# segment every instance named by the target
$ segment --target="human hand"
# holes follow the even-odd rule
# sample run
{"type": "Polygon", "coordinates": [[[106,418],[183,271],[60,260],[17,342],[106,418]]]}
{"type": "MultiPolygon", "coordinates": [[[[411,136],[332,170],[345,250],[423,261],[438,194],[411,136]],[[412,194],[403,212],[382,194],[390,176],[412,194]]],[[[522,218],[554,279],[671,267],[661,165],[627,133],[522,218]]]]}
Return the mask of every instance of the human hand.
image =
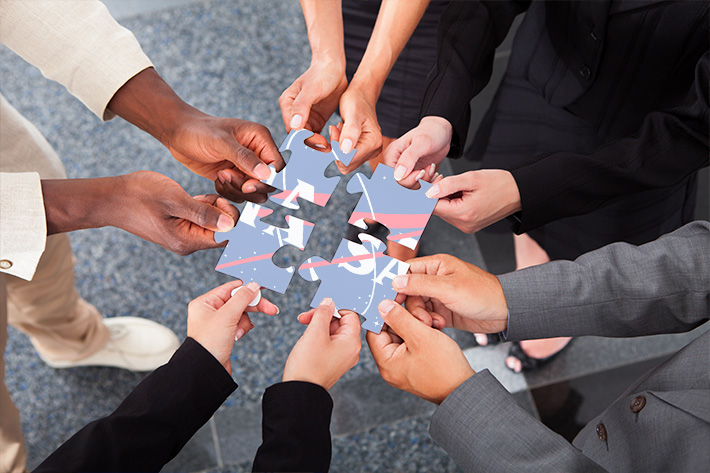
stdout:
{"type": "Polygon", "coordinates": [[[319,385],[328,390],[350,369],[358,363],[361,345],[359,317],[352,311],[341,311],[341,318],[333,317],[334,305],[331,299],[325,298],[317,309],[309,311],[299,316],[299,321],[309,324],[304,333],[292,350],[287,360],[284,370],[283,381],[305,381],[319,385]]]}
{"type": "Polygon", "coordinates": [[[493,275],[473,265],[450,255],[441,254],[409,260],[410,274],[394,277],[393,286],[399,295],[407,295],[405,305],[409,311],[423,321],[432,320],[431,325],[438,329],[446,326],[477,333],[497,333],[507,329],[508,307],[504,292],[498,279],[493,275]]]}
{"type": "Polygon", "coordinates": [[[242,287],[242,281],[236,280],[222,285],[191,301],[188,306],[187,335],[195,340],[214,356],[231,375],[231,368],[230,357],[234,343],[254,327],[247,312],[262,312],[268,315],[274,315],[278,314],[278,309],[274,304],[262,297],[258,304],[254,307],[248,306],[259,293],[261,287],[253,281],[231,296],[232,291],[237,288],[242,287]]]}
{"type": "Polygon", "coordinates": [[[519,190],[514,178],[509,171],[494,169],[484,169],[438,179],[426,193],[427,197],[439,199],[433,213],[466,233],[474,233],[522,209],[519,190]]]}
{"type": "Polygon", "coordinates": [[[368,331],[366,338],[371,351],[383,379],[392,386],[409,392],[438,405],[457,387],[475,373],[456,342],[442,332],[422,323],[404,308],[390,300],[385,300],[378,305],[380,313],[387,326],[396,332],[397,338],[384,328],[378,335],[368,331]]]}
{"type": "Polygon", "coordinates": [[[147,171],[142,171],[119,176],[108,197],[111,203],[105,209],[105,223],[125,230],[148,241],[155,243],[180,255],[186,255],[198,250],[223,246],[214,241],[214,231],[227,231],[233,228],[239,217],[238,211],[226,200],[216,195],[211,195],[191,197],[173,180],[158,173],[147,171]]]}
{"type": "Polygon", "coordinates": [[[341,150],[347,155],[354,147],[357,151],[349,166],[344,166],[341,162],[336,162],[339,170],[342,174],[346,174],[356,169],[365,162],[381,154],[383,139],[376,115],[375,106],[377,99],[375,91],[358,88],[351,85],[343,94],[340,100],[340,113],[343,123],[338,138],[330,138],[340,142],[341,150]]]}
{"type": "Polygon", "coordinates": [[[341,96],[347,87],[347,81],[344,66],[341,62],[328,60],[319,60],[313,62],[310,67],[283,92],[279,99],[283,120],[286,130],[305,128],[319,134],[325,124],[335,111],[341,96]]]}
{"type": "Polygon", "coordinates": [[[386,148],[383,155],[384,163],[389,166],[395,168],[394,176],[400,184],[406,187],[416,187],[418,179],[424,176],[421,172],[429,170],[432,164],[436,167],[446,156],[449,150],[453,131],[451,124],[445,118],[433,116],[427,116],[422,119],[417,127],[411,130],[395,141],[386,148]]]}

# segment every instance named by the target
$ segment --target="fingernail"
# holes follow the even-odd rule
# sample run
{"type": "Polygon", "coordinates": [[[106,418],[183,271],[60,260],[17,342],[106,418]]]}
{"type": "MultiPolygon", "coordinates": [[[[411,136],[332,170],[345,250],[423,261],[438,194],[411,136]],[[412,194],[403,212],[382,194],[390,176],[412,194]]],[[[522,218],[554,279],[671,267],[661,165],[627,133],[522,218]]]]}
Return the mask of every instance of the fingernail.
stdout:
{"type": "Polygon", "coordinates": [[[320,304],[322,306],[326,305],[328,306],[332,305],[333,302],[331,298],[327,297],[323,299],[320,304]]]}
{"type": "Polygon", "coordinates": [[[217,177],[217,178],[223,185],[225,182],[225,178],[222,174],[218,172],[217,177]]]}
{"type": "Polygon", "coordinates": [[[235,341],[237,341],[244,335],[244,331],[242,328],[238,328],[235,337],[235,341]]]}
{"type": "Polygon", "coordinates": [[[252,330],[256,327],[255,326],[252,322],[250,325],[250,330],[252,330]]]}
{"type": "Polygon", "coordinates": [[[218,219],[217,223],[217,227],[219,231],[228,231],[233,228],[235,224],[232,218],[225,214],[221,214],[218,219]]]}
{"type": "Polygon", "coordinates": [[[247,193],[252,193],[256,191],[256,186],[255,186],[252,184],[248,184],[244,186],[243,185],[242,192],[247,193]]]}
{"type": "Polygon", "coordinates": [[[271,174],[269,169],[264,163],[260,163],[255,166],[255,167],[253,171],[256,177],[260,179],[267,179],[270,175],[271,174]]]}
{"type": "Polygon", "coordinates": [[[231,175],[229,172],[225,171],[221,171],[220,173],[222,180],[223,183],[228,182],[232,183],[231,182],[231,175]]]}
{"type": "Polygon", "coordinates": [[[401,180],[404,176],[406,172],[406,167],[402,165],[398,165],[400,166],[397,166],[394,172],[394,177],[397,181],[401,180]]]}
{"type": "Polygon", "coordinates": [[[257,291],[260,289],[260,285],[256,282],[251,282],[246,285],[247,289],[248,288],[252,291],[256,292],[257,291]]]}
{"type": "Polygon", "coordinates": [[[438,184],[434,185],[430,188],[430,189],[426,191],[425,195],[429,198],[436,198],[438,195],[440,191],[438,184]]]}
{"type": "Polygon", "coordinates": [[[291,129],[297,128],[296,129],[300,127],[302,123],[303,119],[301,115],[297,114],[292,117],[290,124],[291,129]]]}
{"type": "Polygon", "coordinates": [[[297,319],[300,323],[301,320],[301,316],[302,318],[303,314],[299,314],[297,317],[297,319]]]}
{"type": "Polygon", "coordinates": [[[275,306],[277,311],[275,315],[278,315],[280,312],[280,310],[278,306],[275,306]]]}
{"type": "Polygon", "coordinates": [[[393,300],[385,299],[378,306],[380,313],[385,314],[389,313],[393,308],[395,304],[394,304],[393,300]]]}
{"type": "Polygon", "coordinates": [[[320,143],[316,143],[318,144],[314,144],[315,147],[321,149],[326,149],[326,146],[320,143]]]}
{"type": "Polygon", "coordinates": [[[435,163],[432,163],[429,168],[429,174],[430,176],[434,176],[436,168],[436,167],[435,163]]]}
{"type": "Polygon", "coordinates": [[[393,286],[397,289],[401,290],[406,288],[408,281],[408,276],[398,276],[393,279],[393,286]]]}
{"type": "Polygon", "coordinates": [[[425,170],[421,169],[416,178],[416,180],[419,180],[424,177],[425,173],[425,170]]]}
{"type": "Polygon", "coordinates": [[[350,152],[352,149],[353,145],[352,140],[348,139],[344,139],[346,140],[343,140],[340,146],[342,152],[346,154],[350,152]]]}

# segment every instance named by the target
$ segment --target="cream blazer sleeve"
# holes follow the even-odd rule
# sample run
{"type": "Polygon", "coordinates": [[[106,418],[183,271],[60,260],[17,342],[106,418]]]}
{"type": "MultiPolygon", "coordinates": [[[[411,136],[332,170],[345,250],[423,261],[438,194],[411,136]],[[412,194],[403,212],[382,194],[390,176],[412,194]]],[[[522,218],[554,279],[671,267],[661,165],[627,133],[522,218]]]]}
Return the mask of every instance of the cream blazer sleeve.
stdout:
{"type": "Polygon", "coordinates": [[[136,74],[152,65],[133,34],[114,20],[104,5],[97,0],[1,0],[0,5],[0,41],[24,59],[39,68],[44,76],[65,86],[70,93],[79,99],[102,120],[108,120],[116,116],[107,109],[107,105],[117,90],[136,74]]]}
{"type": "Polygon", "coordinates": [[[46,221],[39,174],[35,173],[0,173],[0,272],[12,275],[30,281],[33,276],[40,258],[44,250],[46,241],[46,221]]]}

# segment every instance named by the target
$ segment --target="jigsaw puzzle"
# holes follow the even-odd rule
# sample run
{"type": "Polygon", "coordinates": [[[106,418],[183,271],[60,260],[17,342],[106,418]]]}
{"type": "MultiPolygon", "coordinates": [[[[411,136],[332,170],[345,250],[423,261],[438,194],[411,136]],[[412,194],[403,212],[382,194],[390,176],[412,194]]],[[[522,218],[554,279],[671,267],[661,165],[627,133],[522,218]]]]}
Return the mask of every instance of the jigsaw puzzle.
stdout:
{"type": "Polygon", "coordinates": [[[264,223],[260,219],[271,214],[273,210],[248,202],[242,211],[236,226],[228,232],[215,232],[215,241],[219,243],[226,241],[235,242],[226,247],[215,270],[242,280],[245,284],[254,281],[265,287],[280,293],[285,292],[294,272],[294,267],[282,268],[275,265],[272,260],[273,254],[285,245],[291,245],[303,250],[314,228],[314,224],[292,216],[285,216],[288,228],[280,228],[264,223]]]}
{"type": "Polygon", "coordinates": [[[337,309],[350,309],[367,319],[361,327],[378,334],[382,330],[383,322],[378,311],[378,304],[385,299],[395,299],[396,293],[392,286],[392,280],[395,276],[406,274],[409,268],[408,264],[385,255],[386,244],[368,234],[359,234],[362,244],[343,239],[330,262],[319,257],[310,257],[299,268],[299,275],[309,281],[321,280],[321,283],[311,303],[311,307],[316,308],[324,297],[331,297],[337,309]]]}
{"type": "MultiPolygon", "coordinates": [[[[311,303],[314,308],[325,297],[331,297],[338,309],[351,309],[366,318],[362,327],[376,333],[381,331],[383,323],[379,315],[378,306],[383,299],[395,299],[396,293],[392,287],[392,278],[407,273],[409,265],[384,254],[386,243],[368,234],[360,233],[360,243],[343,239],[331,261],[312,256],[300,265],[299,274],[308,281],[322,281],[311,303]]],[[[270,209],[253,203],[247,203],[235,228],[227,232],[214,234],[217,242],[230,241],[215,269],[247,282],[255,281],[265,287],[281,293],[285,292],[294,273],[294,267],[282,268],[274,264],[272,257],[283,246],[292,245],[303,251],[315,225],[289,214],[285,218],[289,228],[279,228],[260,220],[274,212],[270,209]]],[[[351,178],[346,189],[351,194],[362,193],[348,223],[367,229],[366,219],[371,219],[385,226],[389,231],[388,239],[413,249],[417,245],[437,201],[424,195],[430,184],[420,181],[421,189],[414,191],[400,186],[396,181],[391,167],[380,164],[370,179],[359,173],[351,178]]],[[[271,165],[271,177],[262,181],[282,191],[271,196],[270,200],[287,209],[299,209],[298,197],[324,207],[340,181],[341,176],[325,177],[325,170],[336,159],[348,165],[356,152],[355,148],[348,154],[341,153],[338,141],[331,141],[332,150],[327,153],[310,148],[304,141],[314,135],[307,130],[291,130],[281,146],[279,151],[292,151],[286,167],[277,173],[271,165]]]]}
{"type": "Polygon", "coordinates": [[[364,174],[357,174],[349,181],[346,189],[350,194],[363,193],[348,222],[363,229],[367,228],[364,219],[370,219],[378,222],[388,228],[390,232],[387,238],[411,249],[415,249],[433,211],[437,200],[426,197],[425,193],[432,185],[424,181],[420,181],[421,189],[411,190],[399,185],[394,178],[394,169],[380,163],[369,180],[364,174]]]}
{"type": "Polygon", "coordinates": [[[339,143],[332,141],[332,148],[329,153],[318,151],[305,144],[305,140],[313,136],[313,132],[301,128],[301,130],[292,130],[287,136],[279,149],[279,152],[292,151],[287,166],[277,173],[273,166],[269,166],[271,173],[270,177],[261,181],[282,191],[269,197],[271,201],[287,208],[296,209],[300,208],[295,197],[299,197],[321,206],[325,206],[341,177],[325,177],[324,173],[329,164],[337,159],[346,164],[350,163],[356,151],[353,149],[350,153],[346,154],[340,151],[339,143]]]}

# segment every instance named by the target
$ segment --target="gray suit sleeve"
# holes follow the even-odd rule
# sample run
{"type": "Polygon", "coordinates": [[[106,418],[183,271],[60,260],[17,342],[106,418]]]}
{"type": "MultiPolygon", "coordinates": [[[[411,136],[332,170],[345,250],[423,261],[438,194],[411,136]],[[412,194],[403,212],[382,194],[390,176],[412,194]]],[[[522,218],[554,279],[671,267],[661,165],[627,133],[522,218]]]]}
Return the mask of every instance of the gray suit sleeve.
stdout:
{"type": "Polygon", "coordinates": [[[557,261],[499,276],[510,311],[507,337],[512,340],[591,335],[613,337],[625,337],[689,331],[708,320],[710,311],[710,222],[696,221],[654,241],[638,247],[623,243],[616,243],[586,254],[574,261],[557,261]]]}
{"type": "Polygon", "coordinates": [[[484,370],[471,377],[450,394],[437,409],[431,419],[430,432],[432,437],[456,462],[466,472],[587,472],[606,471],[582,453],[563,438],[546,427],[522,408],[488,370],[484,370]]]}

